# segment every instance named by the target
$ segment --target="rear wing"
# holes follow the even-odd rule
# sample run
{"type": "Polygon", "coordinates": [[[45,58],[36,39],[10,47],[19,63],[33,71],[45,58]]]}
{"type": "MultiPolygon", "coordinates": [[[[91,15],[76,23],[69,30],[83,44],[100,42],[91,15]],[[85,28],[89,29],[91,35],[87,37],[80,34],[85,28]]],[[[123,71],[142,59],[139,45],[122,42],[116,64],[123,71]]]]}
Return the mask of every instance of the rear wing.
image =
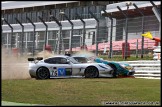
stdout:
{"type": "Polygon", "coordinates": [[[43,60],[43,57],[39,57],[35,58],[27,58],[29,59],[27,60],[32,62],[33,61],[35,63],[41,60],[43,60]]]}

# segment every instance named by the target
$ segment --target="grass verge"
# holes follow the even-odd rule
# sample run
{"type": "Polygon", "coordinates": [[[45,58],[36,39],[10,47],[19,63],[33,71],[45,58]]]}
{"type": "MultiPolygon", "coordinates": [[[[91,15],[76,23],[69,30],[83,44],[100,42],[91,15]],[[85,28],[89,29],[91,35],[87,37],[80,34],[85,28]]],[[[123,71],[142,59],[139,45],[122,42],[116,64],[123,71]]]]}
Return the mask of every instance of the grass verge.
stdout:
{"type": "Polygon", "coordinates": [[[141,101],[146,102],[160,102],[160,80],[129,78],[116,78],[118,79],[111,78],[107,78],[85,79],[86,78],[80,79],[72,78],[70,79],[59,79],[37,80],[33,79],[25,80],[2,80],[2,99],[3,101],[7,101],[23,103],[38,104],[63,106],[64,105],[73,105],[71,106],[78,105],[93,105],[97,106],[98,105],[102,105],[102,102],[118,101],[141,102],[141,101]]]}

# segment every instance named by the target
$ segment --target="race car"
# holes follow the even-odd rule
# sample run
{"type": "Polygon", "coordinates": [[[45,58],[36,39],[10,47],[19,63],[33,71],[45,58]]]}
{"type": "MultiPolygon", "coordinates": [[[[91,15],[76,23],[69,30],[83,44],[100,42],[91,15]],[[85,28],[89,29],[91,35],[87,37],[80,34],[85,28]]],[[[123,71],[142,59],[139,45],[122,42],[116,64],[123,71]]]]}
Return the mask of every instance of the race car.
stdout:
{"type": "Polygon", "coordinates": [[[101,58],[97,58],[99,57],[94,58],[93,60],[84,56],[72,56],[74,59],[81,63],[89,63],[87,62],[91,63],[94,62],[99,63],[103,63],[110,66],[112,69],[113,67],[114,72],[113,73],[113,77],[117,77],[128,76],[132,76],[133,78],[135,71],[134,67],[133,67],[130,65],[126,63],[122,63],[110,61],[104,60],[101,58]]]}
{"type": "Polygon", "coordinates": [[[29,64],[29,73],[32,78],[41,79],[58,78],[76,77],[94,78],[101,77],[113,77],[113,74],[114,70],[108,65],[100,63],[80,63],[76,61],[73,57],[62,55],[59,55],[51,57],[44,59],[43,58],[43,57],[32,58],[28,58],[29,64]]]}

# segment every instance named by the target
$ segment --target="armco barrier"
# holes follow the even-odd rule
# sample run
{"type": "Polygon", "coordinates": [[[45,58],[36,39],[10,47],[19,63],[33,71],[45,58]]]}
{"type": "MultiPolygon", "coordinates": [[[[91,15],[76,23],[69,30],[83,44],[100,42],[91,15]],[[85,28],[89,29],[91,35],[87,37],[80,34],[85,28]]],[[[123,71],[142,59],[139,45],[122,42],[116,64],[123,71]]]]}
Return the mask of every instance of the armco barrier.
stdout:
{"type": "Polygon", "coordinates": [[[142,78],[157,79],[161,79],[161,61],[153,60],[141,60],[137,61],[121,61],[124,62],[128,63],[135,68],[135,72],[137,73],[134,74],[136,78],[142,78]]]}

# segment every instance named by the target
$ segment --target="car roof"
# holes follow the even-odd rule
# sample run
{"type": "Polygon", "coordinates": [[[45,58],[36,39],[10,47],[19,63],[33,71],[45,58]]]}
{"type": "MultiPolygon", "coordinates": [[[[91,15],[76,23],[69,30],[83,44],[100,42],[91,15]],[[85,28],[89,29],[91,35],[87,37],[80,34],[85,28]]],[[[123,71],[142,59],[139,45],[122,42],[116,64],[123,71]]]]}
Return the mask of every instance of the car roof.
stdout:
{"type": "Polygon", "coordinates": [[[80,57],[87,58],[85,56],[71,56],[74,57],[80,57]]]}
{"type": "Polygon", "coordinates": [[[70,56],[60,55],[54,55],[54,56],[46,58],[45,59],[51,58],[60,57],[66,58],[70,56]]]}

